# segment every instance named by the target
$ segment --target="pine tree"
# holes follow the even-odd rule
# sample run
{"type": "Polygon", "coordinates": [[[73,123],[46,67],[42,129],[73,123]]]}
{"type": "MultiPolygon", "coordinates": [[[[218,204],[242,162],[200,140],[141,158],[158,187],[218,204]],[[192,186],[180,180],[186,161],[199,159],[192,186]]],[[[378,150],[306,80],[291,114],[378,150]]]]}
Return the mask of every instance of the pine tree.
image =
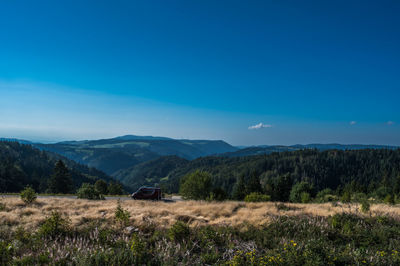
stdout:
{"type": "Polygon", "coordinates": [[[244,177],[242,174],[238,179],[234,187],[233,196],[234,199],[239,200],[243,200],[246,195],[246,188],[245,184],[244,177]]]}
{"type": "Polygon", "coordinates": [[[71,193],[72,189],[72,180],[69,171],[65,165],[60,159],[56,164],[54,170],[54,172],[49,181],[49,191],[52,193],[60,193],[64,194],[71,193]]]}

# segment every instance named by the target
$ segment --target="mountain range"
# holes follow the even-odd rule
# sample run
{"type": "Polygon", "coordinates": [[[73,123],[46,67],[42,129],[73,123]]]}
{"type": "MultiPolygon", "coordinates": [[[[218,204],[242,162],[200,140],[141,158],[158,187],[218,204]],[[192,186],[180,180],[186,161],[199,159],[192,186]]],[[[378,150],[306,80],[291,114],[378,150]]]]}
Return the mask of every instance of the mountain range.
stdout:
{"type": "Polygon", "coordinates": [[[127,135],[108,139],[73,141],[65,141],[51,144],[35,143],[26,140],[10,139],[0,139],[4,141],[17,142],[31,145],[41,150],[62,156],[77,163],[101,170],[108,175],[120,181],[126,186],[133,190],[142,185],[153,185],[160,182],[168,183],[168,178],[173,176],[174,181],[168,185],[173,186],[178,185],[177,178],[191,169],[198,168],[206,161],[208,166],[214,159],[221,163],[220,157],[231,158],[237,158],[300,150],[315,149],[320,151],[331,150],[387,149],[392,150],[399,148],[394,146],[372,145],[313,144],[284,146],[282,145],[242,147],[235,147],[221,140],[199,140],[177,139],[162,137],[127,135]]]}

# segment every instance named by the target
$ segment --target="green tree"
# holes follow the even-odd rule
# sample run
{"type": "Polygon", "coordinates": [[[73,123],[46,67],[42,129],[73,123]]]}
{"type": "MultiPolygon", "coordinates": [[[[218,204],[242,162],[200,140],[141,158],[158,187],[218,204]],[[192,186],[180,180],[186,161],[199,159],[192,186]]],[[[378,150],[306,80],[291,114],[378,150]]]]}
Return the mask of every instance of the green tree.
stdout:
{"type": "Polygon", "coordinates": [[[185,199],[204,200],[208,198],[210,194],[212,186],[211,180],[211,176],[209,173],[198,170],[194,172],[183,177],[181,183],[180,189],[180,193],[185,199]]]}
{"type": "Polygon", "coordinates": [[[56,164],[54,170],[54,172],[49,181],[49,191],[52,193],[60,193],[64,194],[71,193],[72,189],[72,180],[69,171],[65,165],[60,159],[56,164]]]}
{"type": "Polygon", "coordinates": [[[113,195],[122,195],[123,193],[123,188],[121,184],[117,182],[112,182],[112,180],[109,184],[108,189],[108,194],[113,195]]]}
{"type": "Polygon", "coordinates": [[[101,194],[106,195],[108,190],[107,185],[107,183],[102,179],[100,179],[96,181],[94,187],[95,185],[95,189],[101,194]]]}
{"type": "Polygon", "coordinates": [[[257,192],[261,193],[262,192],[262,188],[260,183],[259,174],[258,176],[256,172],[253,172],[250,176],[247,182],[246,183],[246,192],[245,190],[246,195],[247,195],[253,192],[257,192]]]}
{"type": "Polygon", "coordinates": [[[242,175],[240,175],[234,187],[233,194],[233,198],[237,200],[242,200],[245,198],[246,194],[246,189],[245,185],[244,176],[242,175]]]}
{"type": "MultiPolygon", "coordinates": [[[[311,196],[313,189],[312,185],[307,182],[301,181],[303,182],[299,182],[294,185],[293,186],[290,192],[290,196],[289,197],[291,202],[302,202],[302,193],[306,193],[310,194],[308,196],[311,196]]],[[[307,196],[303,196],[305,201],[307,200],[306,198],[307,196]]]]}
{"type": "Polygon", "coordinates": [[[103,200],[105,199],[103,195],[96,189],[94,185],[87,183],[83,183],[81,187],[78,189],[77,193],[77,197],[81,199],[99,200],[103,200]]]}
{"type": "Polygon", "coordinates": [[[288,201],[289,199],[290,191],[291,193],[292,181],[291,177],[289,174],[285,174],[278,177],[274,186],[273,194],[274,196],[274,200],[281,201],[288,201]]]}

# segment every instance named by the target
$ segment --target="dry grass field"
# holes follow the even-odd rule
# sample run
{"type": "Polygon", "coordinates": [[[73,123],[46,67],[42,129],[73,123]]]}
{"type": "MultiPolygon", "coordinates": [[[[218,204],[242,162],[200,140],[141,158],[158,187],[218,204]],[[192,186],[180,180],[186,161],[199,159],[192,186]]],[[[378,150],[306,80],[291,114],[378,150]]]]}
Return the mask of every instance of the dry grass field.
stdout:
{"type": "MultiPolygon", "coordinates": [[[[139,226],[152,223],[159,227],[168,228],[177,221],[184,221],[193,227],[203,225],[229,225],[233,226],[245,224],[260,225],[268,224],[274,216],[302,216],[306,215],[326,217],[338,213],[349,212],[368,216],[385,215],[400,219],[400,206],[391,206],[383,204],[371,205],[371,211],[367,214],[359,213],[359,205],[355,204],[328,203],[320,204],[293,204],[285,203],[285,209],[279,208],[276,203],[271,202],[259,203],[249,203],[229,201],[223,202],[181,201],[171,203],[147,201],[124,200],[120,205],[130,213],[130,223],[139,226]]],[[[114,222],[115,212],[117,205],[117,200],[95,201],[76,199],[43,198],[30,205],[25,205],[18,196],[0,199],[0,203],[5,207],[0,212],[0,224],[9,226],[13,228],[21,226],[28,230],[34,230],[54,211],[58,211],[70,219],[72,225],[77,228],[87,225],[91,221],[102,221],[102,226],[111,226],[114,222]]]]}

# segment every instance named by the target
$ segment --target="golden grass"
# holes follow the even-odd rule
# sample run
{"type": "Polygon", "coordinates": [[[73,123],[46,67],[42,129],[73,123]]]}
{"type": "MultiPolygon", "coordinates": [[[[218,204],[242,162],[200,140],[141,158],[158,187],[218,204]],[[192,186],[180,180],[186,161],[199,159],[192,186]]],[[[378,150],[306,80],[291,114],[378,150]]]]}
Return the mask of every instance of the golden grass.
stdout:
{"type": "MultiPolygon", "coordinates": [[[[319,204],[293,204],[285,203],[285,205],[291,207],[289,211],[278,210],[275,203],[270,202],[260,203],[248,203],[231,201],[221,202],[181,201],[172,203],[147,201],[124,200],[120,205],[130,213],[130,223],[139,226],[152,223],[159,227],[168,227],[180,220],[188,223],[192,226],[207,225],[230,225],[235,226],[248,223],[256,226],[266,224],[270,221],[271,217],[279,215],[296,216],[300,215],[327,216],[343,212],[358,212],[359,206],[355,204],[339,204],[335,206],[329,203],[319,204]]],[[[95,201],[76,199],[46,198],[38,199],[34,204],[27,206],[17,197],[11,197],[0,200],[6,206],[5,210],[0,211],[0,225],[7,225],[13,227],[19,226],[33,230],[37,228],[52,211],[57,211],[69,217],[72,225],[76,227],[84,226],[93,221],[102,220],[102,226],[112,226],[114,222],[114,214],[117,204],[117,200],[95,201]]],[[[381,204],[371,206],[371,215],[388,215],[400,219],[400,207],[381,204]]]]}

